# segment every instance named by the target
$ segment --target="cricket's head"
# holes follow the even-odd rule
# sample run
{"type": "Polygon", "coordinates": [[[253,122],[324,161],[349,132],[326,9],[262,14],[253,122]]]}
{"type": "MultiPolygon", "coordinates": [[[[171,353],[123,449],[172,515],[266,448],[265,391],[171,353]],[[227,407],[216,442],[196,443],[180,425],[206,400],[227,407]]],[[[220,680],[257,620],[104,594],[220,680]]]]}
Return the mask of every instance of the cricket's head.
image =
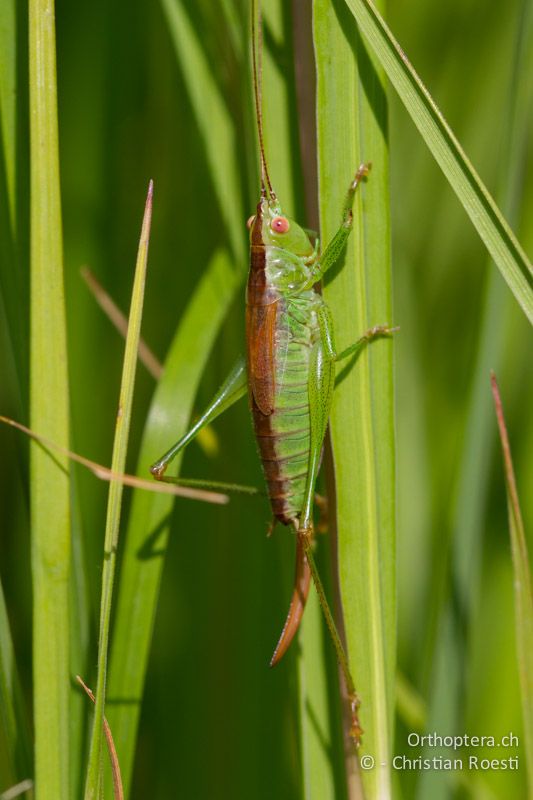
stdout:
{"type": "Polygon", "coordinates": [[[275,246],[289,251],[297,256],[303,257],[310,256],[313,252],[313,246],[306,231],[293,220],[284,214],[275,195],[270,195],[268,191],[263,191],[261,198],[257,206],[256,214],[248,220],[248,226],[250,230],[250,241],[252,245],[275,246]]]}

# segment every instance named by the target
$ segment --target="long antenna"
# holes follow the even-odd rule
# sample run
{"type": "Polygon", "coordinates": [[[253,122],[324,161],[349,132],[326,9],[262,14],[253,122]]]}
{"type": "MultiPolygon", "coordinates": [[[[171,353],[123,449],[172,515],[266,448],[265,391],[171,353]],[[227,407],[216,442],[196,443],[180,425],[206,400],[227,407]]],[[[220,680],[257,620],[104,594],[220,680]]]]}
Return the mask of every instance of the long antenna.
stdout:
{"type": "Polygon", "coordinates": [[[262,195],[266,194],[266,187],[268,187],[268,192],[272,199],[277,199],[272,186],[267,166],[265,154],[263,134],[262,101],[262,54],[263,50],[262,19],[260,4],[260,0],[252,0],[252,22],[251,20],[254,93],[261,164],[261,185],[262,195]]]}

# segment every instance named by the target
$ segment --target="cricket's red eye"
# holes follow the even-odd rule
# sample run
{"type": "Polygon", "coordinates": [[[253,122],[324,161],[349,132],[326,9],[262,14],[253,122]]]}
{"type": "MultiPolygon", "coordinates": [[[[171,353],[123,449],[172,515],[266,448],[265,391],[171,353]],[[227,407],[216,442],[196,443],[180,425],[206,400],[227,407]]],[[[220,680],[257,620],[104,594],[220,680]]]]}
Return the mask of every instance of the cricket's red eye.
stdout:
{"type": "Polygon", "coordinates": [[[278,233],[284,233],[289,230],[290,224],[287,218],[281,216],[277,216],[272,220],[271,224],[271,228],[273,232],[278,233]]]}
{"type": "Polygon", "coordinates": [[[246,225],[248,229],[251,229],[255,219],[255,215],[253,215],[248,218],[246,225]]]}

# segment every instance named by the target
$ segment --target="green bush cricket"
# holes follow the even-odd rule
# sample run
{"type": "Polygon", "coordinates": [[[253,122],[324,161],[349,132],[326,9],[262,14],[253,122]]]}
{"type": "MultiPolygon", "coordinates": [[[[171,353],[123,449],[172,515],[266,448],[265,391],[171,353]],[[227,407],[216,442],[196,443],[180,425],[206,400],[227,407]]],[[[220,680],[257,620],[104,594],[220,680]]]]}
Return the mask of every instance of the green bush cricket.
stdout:
{"type": "Polygon", "coordinates": [[[346,685],[351,715],[350,737],[359,745],[362,730],[358,718],[359,703],[345,653],[315,564],[312,547],[315,488],[334,390],[336,362],[352,356],[374,338],[391,335],[392,329],[384,325],[367,330],[360,339],[340,353],[336,352],[331,314],[317,287],[325,274],[340,259],[353,225],[352,207],[356,190],[370,170],[370,164],[362,164],[357,170],[348,190],[342,211],[342,222],[336,234],[322,253],[317,238],[284,214],[270,180],[263,139],[261,96],[261,14],[255,1],[252,5],[252,41],[254,92],[261,170],[261,192],[255,215],[248,222],[250,233],[250,261],[246,297],[246,357],[239,358],[225,381],[195,425],[150,468],[157,480],[180,483],[181,479],[164,476],[172,459],[208,424],[247,393],[274,520],[293,528],[297,539],[295,584],[287,618],[270,663],[274,667],[286,652],[299,627],[312,577],[316,588],[346,685]]]}

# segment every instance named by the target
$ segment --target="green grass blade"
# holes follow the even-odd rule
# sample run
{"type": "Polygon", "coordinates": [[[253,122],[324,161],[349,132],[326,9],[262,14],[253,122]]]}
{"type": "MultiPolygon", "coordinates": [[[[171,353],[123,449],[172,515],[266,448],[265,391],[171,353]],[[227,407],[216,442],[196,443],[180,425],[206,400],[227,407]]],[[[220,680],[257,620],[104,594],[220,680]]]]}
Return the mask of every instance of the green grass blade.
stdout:
{"type": "MultiPolygon", "coordinates": [[[[70,630],[70,676],[87,674],[88,664],[94,664],[93,640],[91,638],[91,609],[89,601],[88,570],[82,533],[82,520],[80,508],[77,476],[75,472],[71,473],[72,500],[72,552],[70,594],[71,621],[70,630]]],[[[70,710],[70,781],[72,797],[82,797],[86,774],[86,747],[89,731],[88,720],[93,708],[89,708],[86,697],[80,692],[78,686],[71,681],[70,710]]]]}
{"type": "MultiPolygon", "coordinates": [[[[168,534],[173,500],[165,496],[136,492],[131,511],[122,564],[113,637],[108,696],[111,703],[108,707],[108,720],[114,737],[123,776],[125,795],[129,794],[141,702],[168,534]]],[[[185,432],[200,379],[213,343],[233,297],[236,286],[235,272],[227,252],[218,252],[213,258],[196,291],[180,324],[166,360],[164,374],[155,392],[143,438],[137,473],[142,476],[149,475],[149,465],[167,449],[170,441],[185,432]]]]}
{"type": "Polygon", "coordinates": [[[239,167],[235,137],[235,124],[227,105],[216,81],[213,65],[209,63],[198,36],[185,10],[182,0],[161,0],[175,49],[205,148],[214,187],[237,269],[242,269],[245,262],[244,240],[242,222],[245,218],[239,180],[239,167]]]}
{"type": "Polygon", "coordinates": [[[11,780],[13,782],[27,778],[32,774],[31,738],[19,680],[3,589],[0,584],[0,716],[4,732],[4,737],[7,747],[11,780]]]}
{"type": "MultiPolygon", "coordinates": [[[[31,366],[30,420],[33,429],[48,436],[60,446],[69,448],[69,410],[63,272],[62,235],[58,151],[54,0],[31,0],[29,7],[31,150],[31,366]]],[[[36,444],[31,444],[31,516],[32,538],[34,717],[35,725],[35,778],[38,795],[42,800],[61,800],[69,796],[69,615],[70,523],[69,467],[67,458],[51,456],[36,444]]]]}
{"type": "Polygon", "coordinates": [[[344,777],[338,766],[341,741],[339,731],[332,730],[332,719],[339,723],[339,703],[332,700],[337,684],[335,669],[328,671],[325,653],[331,653],[331,646],[316,592],[312,587],[299,634],[300,653],[299,658],[299,706],[300,728],[300,756],[302,764],[302,797],[306,800],[322,800],[328,798],[339,800],[345,796],[344,777]]]}
{"type": "MultiPolygon", "coordinates": [[[[336,513],[340,587],[351,669],[361,700],[360,718],[364,731],[362,751],[373,755],[377,763],[390,764],[395,671],[394,498],[394,442],[392,368],[392,342],[383,340],[371,344],[352,365],[340,370],[330,422],[332,441],[337,508],[336,513]]],[[[344,266],[326,283],[325,294],[336,324],[337,347],[339,352],[357,339],[370,325],[392,323],[388,189],[387,112],[382,76],[365,51],[348,12],[337,14],[326,0],[315,3],[314,29],[318,79],[317,98],[321,232],[323,243],[327,243],[340,224],[342,202],[350,180],[361,161],[372,161],[373,168],[354,205],[354,229],[347,249],[344,266]]],[[[367,798],[390,796],[390,780],[387,766],[362,773],[367,798]]]]}
{"type": "Polygon", "coordinates": [[[235,4],[234,0],[221,0],[220,7],[228,32],[228,36],[231,42],[232,48],[237,55],[242,57],[243,44],[241,32],[241,21],[239,17],[238,9],[235,4]]]}
{"type": "Polygon", "coordinates": [[[531,264],[503,216],[470,162],[450,127],[377,10],[369,0],[345,0],[348,6],[380,62],[431,152],[469,216],[492,258],[529,320],[533,322],[533,274],[531,264]]]}
{"type": "Polygon", "coordinates": [[[5,197],[7,201],[9,218],[13,228],[16,215],[16,115],[16,93],[17,87],[16,64],[16,49],[17,45],[16,26],[17,9],[15,0],[5,0],[0,6],[0,140],[2,144],[6,189],[5,197]]]}
{"type": "Polygon", "coordinates": [[[426,705],[423,700],[401,672],[398,671],[396,678],[396,700],[398,716],[402,718],[408,729],[415,731],[424,731],[427,721],[427,710],[426,705]]]}
{"type": "MultiPolygon", "coordinates": [[[[98,657],[98,674],[94,717],[85,792],[85,800],[97,800],[101,783],[101,763],[109,634],[123,491],[123,483],[112,481],[109,488],[104,550],[98,657]]],[[[136,265],[125,350],[111,467],[112,471],[120,474],[125,472],[126,461],[141,324],[152,210],[153,186],[150,182],[144,215],[136,265]]]]}
{"type": "Polygon", "coordinates": [[[20,36],[18,21],[22,13],[22,7],[17,7],[15,0],[7,0],[0,5],[0,288],[3,298],[2,314],[6,317],[10,345],[12,349],[17,383],[13,388],[18,408],[26,415],[28,384],[28,292],[25,286],[27,279],[27,261],[25,257],[25,233],[24,214],[20,214],[21,199],[17,190],[22,183],[20,173],[25,171],[27,155],[25,150],[27,127],[22,136],[20,120],[25,98],[23,90],[18,86],[17,63],[23,56],[18,51],[20,36]]]}
{"type": "Polygon", "coordinates": [[[520,507],[511,453],[499,390],[496,378],[492,373],[491,381],[503,455],[507,496],[509,524],[514,575],[516,642],[521,691],[526,763],[529,791],[533,793],[533,597],[530,565],[524,527],[520,507]]]}

